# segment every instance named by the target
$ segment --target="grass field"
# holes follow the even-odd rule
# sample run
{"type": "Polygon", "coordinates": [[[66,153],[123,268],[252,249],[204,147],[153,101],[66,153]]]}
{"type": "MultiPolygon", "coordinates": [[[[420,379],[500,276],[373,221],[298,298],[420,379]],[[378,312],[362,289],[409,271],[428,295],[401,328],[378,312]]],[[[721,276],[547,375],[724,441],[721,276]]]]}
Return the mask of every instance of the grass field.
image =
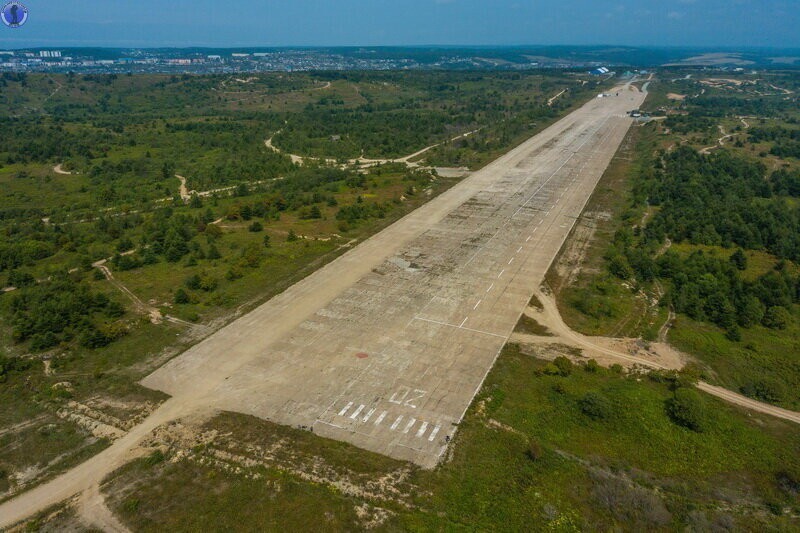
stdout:
{"type": "Polygon", "coordinates": [[[236,527],[242,529],[309,527],[324,530],[360,529],[379,523],[378,530],[493,530],[516,531],[643,530],[670,531],[687,527],[701,530],[717,526],[741,530],[759,528],[786,532],[797,526],[798,480],[800,473],[800,429],[790,423],[756,415],[748,415],[710,397],[705,398],[705,430],[699,433],[674,424],[664,407],[673,394],[667,383],[615,374],[604,370],[592,373],[577,366],[568,377],[543,374],[545,363],[521,354],[515,345],[507,346],[459,430],[449,461],[433,471],[424,471],[342,444],[240,415],[223,414],[210,421],[193,437],[172,442],[165,458],[157,454],[124,467],[104,486],[114,509],[134,530],[153,531],[166,526],[179,531],[236,527]],[[586,395],[599,396],[607,402],[601,416],[587,414],[586,395]],[[204,445],[203,433],[215,430],[218,437],[204,445]],[[193,442],[184,460],[170,460],[193,442]]]}

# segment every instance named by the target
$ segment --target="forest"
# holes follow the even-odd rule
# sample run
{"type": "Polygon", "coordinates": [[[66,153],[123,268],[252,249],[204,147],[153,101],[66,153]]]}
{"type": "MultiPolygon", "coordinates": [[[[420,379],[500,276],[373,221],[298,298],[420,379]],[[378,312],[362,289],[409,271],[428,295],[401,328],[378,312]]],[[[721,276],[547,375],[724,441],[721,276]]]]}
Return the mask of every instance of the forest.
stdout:
{"type": "Polygon", "coordinates": [[[645,314],[638,329],[629,333],[653,340],[666,338],[698,361],[705,378],[761,400],[793,408],[799,405],[800,368],[798,334],[800,318],[800,165],[790,147],[797,142],[797,98],[782,91],[775,95],[775,86],[796,88],[796,79],[732,79],[723,87],[680,76],[671,80],[658,80],[648,108],[653,114],[665,114],[662,121],[650,122],[631,134],[638,141],[631,162],[623,166],[627,175],[615,220],[608,224],[606,242],[595,249],[603,272],[582,275],[575,286],[565,290],[570,306],[578,311],[577,323],[595,334],[608,334],[625,322],[622,313],[645,314]],[[695,94],[675,100],[674,94],[695,94]]]}

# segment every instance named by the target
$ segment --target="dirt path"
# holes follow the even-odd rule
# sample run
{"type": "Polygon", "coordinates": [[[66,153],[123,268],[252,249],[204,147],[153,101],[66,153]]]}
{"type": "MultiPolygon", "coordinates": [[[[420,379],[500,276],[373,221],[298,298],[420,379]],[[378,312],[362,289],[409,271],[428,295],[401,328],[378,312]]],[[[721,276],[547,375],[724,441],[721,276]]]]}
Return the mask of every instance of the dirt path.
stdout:
{"type": "Polygon", "coordinates": [[[105,504],[105,500],[100,490],[99,484],[94,484],[91,488],[86,491],[80,496],[77,507],[77,511],[80,519],[87,527],[94,529],[98,529],[106,533],[128,533],[130,530],[123,525],[105,504]]]}
{"type": "Polygon", "coordinates": [[[195,191],[189,191],[186,184],[188,180],[184,177],[176,174],[175,176],[180,182],[179,194],[181,198],[184,202],[188,202],[191,198],[191,194],[195,194],[195,191]]]}
{"type": "MultiPolygon", "coordinates": [[[[397,163],[403,163],[413,167],[419,166],[418,162],[412,160],[435,148],[444,144],[468,137],[478,132],[482,127],[474,130],[460,134],[450,139],[426,147],[415,152],[399,158],[389,159],[373,159],[362,157],[347,160],[346,165],[356,165],[365,168],[382,164],[397,163]]],[[[306,160],[321,161],[325,163],[334,165],[339,163],[336,159],[328,158],[320,158],[300,156],[295,154],[285,154],[290,157],[293,163],[300,165],[304,165],[306,160]]],[[[265,146],[277,153],[285,153],[273,144],[274,135],[265,141],[265,146]]],[[[276,135],[281,132],[279,130],[276,135]]]]}
{"type": "MultiPolygon", "coordinates": [[[[104,259],[93,264],[92,266],[99,269],[110,283],[130,299],[134,306],[135,310],[141,314],[149,316],[152,324],[158,324],[165,320],[169,322],[186,326],[194,330],[198,330],[198,333],[202,334],[210,332],[207,327],[197,324],[191,323],[170,315],[163,315],[159,309],[145,303],[122,283],[114,277],[112,272],[107,265],[108,260],[104,259]]],[[[129,255],[135,252],[134,250],[123,253],[122,255],[129,255]]]]}
{"type": "Polygon", "coordinates": [[[64,164],[59,163],[58,165],[54,166],[52,170],[57,174],[64,175],[71,175],[74,173],[72,172],[63,170],[62,165],[64,164]]]}
{"type": "Polygon", "coordinates": [[[791,411],[775,406],[763,403],[733,392],[727,389],[709,384],[704,382],[698,382],[697,387],[701,390],[731,403],[735,404],[750,410],[770,415],[800,424],[800,412],[791,411]]]}
{"type": "MultiPolygon", "coordinates": [[[[556,337],[535,337],[515,335],[512,340],[535,343],[563,343],[583,350],[586,357],[594,357],[601,363],[611,361],[630,367],[637,365],[650,368],[672,370],[681,369],[688,358],[664,342],[650,343],[646,348],[638,346],[635,339],[618,339],[599,337],[588,337],[571,330],[563,321],[552,297],[540,291],[536,295],[542,304],[542,309],[534,309],[532,316],[553,333],[556,337]],[[630,347],[639,348],[634,352],[630,347]]],[[[756,412],[773,416],[800,424],[800,412],[791,411],[755,400],[721,387],[715,386],[701,381],[696,385],[699,389],[718,398],[733,404],[756,412]]]]}
{"type": "Polygon", "coordinates": [[[565,89],[560,92],[549,99],[547,103],[548,106],[552,106],[555,101],[568,90],[566,89],[565,89]]]}
{"type": "MultiPolygon", "coordinates": [[[[701,149],[699,153],[706,155],[710,154],[710,152],[716,149],[723,147],[726,141],[734,136],[734,134],[730,134],[726,132],[722,125],[719,125],[718,128],[722,136],[717,139],[717,144],[701,149]]],[[[740,118],[740,120],[746,129],[749,129],[750,125],[743,119],[745,118],[740,118]]]]}

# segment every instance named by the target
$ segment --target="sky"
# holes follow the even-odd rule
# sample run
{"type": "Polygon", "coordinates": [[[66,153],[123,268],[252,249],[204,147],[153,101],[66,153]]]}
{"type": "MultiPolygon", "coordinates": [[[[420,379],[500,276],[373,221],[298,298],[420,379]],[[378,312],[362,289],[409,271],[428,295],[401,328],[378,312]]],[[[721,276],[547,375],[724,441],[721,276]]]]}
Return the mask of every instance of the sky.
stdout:
{"type": "Polygon", "coordinates": [[[240,0],[227,2],[204,0],[131,1],[115,0],[21,0],[29,10],[29,21],[17,30],[0,25],[0,48],[59,46],[177,47],[196,46],[230,47],[253,46],[365,46],[394,45],[594,45],[733,47],[775,47],[800,48],[800,0],[390,0],[240,0]]]}

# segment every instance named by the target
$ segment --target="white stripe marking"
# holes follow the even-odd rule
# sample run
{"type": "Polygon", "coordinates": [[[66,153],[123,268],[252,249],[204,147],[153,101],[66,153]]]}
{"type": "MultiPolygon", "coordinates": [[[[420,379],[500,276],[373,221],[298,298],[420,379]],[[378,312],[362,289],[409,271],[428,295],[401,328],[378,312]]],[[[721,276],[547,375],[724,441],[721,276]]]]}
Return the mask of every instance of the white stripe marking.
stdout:
{"type": "Polygon", "coordinates": [[[428,425],[428,422],[423,422],[421,426],[416,435],[417,438],[421,438],[424,434],[427,429],[428,425]]]}
{"type": "Polygon", "coordinates": [[[416,419],[415,418],[411,418],[410,420],[403,431],[404,434],[407,434],[414,425],[416,423],[416,419]]]}
{"type": "Polygon", "coordinates": [[[400,415],[391,426],[390,428],[391,430],[395,430],[402,420],[403,419],[403,415],[400,415]]]}
{"type": "Polygon", "coordinates": [[[353,405],[353,402],[349,402],[339,413],[338,415],[341,416],[345,416],[345,415],[353,405]]]}
{"type": "Polygon", "coordinates": [[[480,304],[482,301],[483,300],[479,300],[475,305],[473,309],[473,310],[477,309],[477,308],[480,304]]]}
{"type": "Polygon", "coordinates": [[[375,424],[376,426],[380,425],[382,421],[383,421],[387,414],[387,411],[383,411],[377,419],[376,418],[375,424]]]}
{"type": "Polygon", "coordinates": [[[369,420],[376,410],[377,409],[373,408],[369,410],[363,419],[362,422],[365,423],[369,420]]]}
{"type": "Polygon", "coordinates": [[[360,405],[352,414],[350,417],[350,419],[355,419],[362,411],[365,407],[365,405],[360,405]]]}
{"type": "Polygon", "coordinates": [[[433,430],[429,436],[428,440],[431,442],[434,440],[440,429],[440,427],[438,424],[433,430]]]}

